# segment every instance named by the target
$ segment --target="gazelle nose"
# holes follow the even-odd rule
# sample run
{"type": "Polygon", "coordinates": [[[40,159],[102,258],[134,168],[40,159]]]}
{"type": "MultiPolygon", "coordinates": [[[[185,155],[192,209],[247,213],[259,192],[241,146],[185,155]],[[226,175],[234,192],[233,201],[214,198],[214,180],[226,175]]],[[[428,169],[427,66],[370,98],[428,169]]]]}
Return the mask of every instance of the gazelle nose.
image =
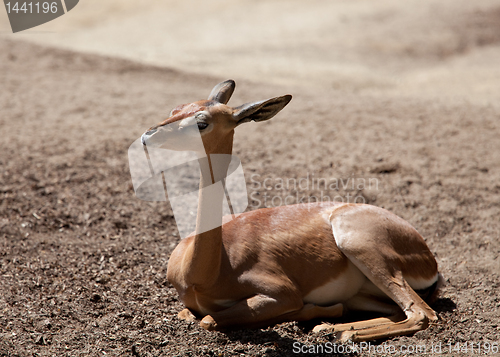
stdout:
{"type": "Polygon", "coordinates": [[[142,135],[141,137],[141,141],[144,146],[146,146],[147,145],[146,140],[157,131],[156,127],[155,129],[149,130],[142,135]]]}

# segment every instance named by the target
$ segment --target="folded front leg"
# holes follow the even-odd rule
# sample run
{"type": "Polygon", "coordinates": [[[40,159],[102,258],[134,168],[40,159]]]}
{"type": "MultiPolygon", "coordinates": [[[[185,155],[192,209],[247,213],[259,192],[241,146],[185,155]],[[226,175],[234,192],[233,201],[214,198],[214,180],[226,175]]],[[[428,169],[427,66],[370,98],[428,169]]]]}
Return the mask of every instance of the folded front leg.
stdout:
{"type": "Polygon", "coordinates": [[[281,322],[288,321],[285,317],[286,315],[300,311],[303,307],[303,303],[300,298],[291,298],[290,296],[272,297],[259,294],[247,299],[243,300],[224,310],[206,316],[200,321],[200,326],[209,331],[225,329],[230,327],[243,328],[255,328],[268,326],[272,324],[281,322]]]}

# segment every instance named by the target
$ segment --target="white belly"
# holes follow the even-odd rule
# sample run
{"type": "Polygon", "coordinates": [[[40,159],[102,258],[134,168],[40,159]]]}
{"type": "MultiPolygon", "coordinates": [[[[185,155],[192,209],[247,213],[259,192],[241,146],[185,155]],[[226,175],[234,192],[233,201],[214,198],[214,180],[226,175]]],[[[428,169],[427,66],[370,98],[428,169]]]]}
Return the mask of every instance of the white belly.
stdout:
{"type": "Polygon", "coordinates": [[[304,303],[312,303],[318,305],[326,306],[345,301],[355,295],[361,288],[367,279],[363,273],[349,261],[347,269],[340,275],[321,286],[316,288],[307,294],[303,299],[304,303]]]}

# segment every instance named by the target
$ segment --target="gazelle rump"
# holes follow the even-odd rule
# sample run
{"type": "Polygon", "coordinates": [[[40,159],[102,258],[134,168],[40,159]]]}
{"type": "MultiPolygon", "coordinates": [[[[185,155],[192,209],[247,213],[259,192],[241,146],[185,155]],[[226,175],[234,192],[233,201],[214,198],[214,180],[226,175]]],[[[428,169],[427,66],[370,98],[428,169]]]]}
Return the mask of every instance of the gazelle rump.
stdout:
{"type": "Polygon", "coordinates": [[[407,222],[386,210],[366,204],[334,203],[312,203],[261,209],[244,213],[226,222],[221,214],[225,192],[213,184],[224,179],[229,163],[215,168],[211,159],[216,155],[231,155],[235,128],[245,122],[269,120],[285,107],[292,98],[288,95],[246,104],[233,108],[227,105],[235,87],[234,81],[229,80],[216,85],[208,99],[176,107],[169,118],[149,129],[142,137],[143,144],[163,147],[173,150],[195,150],[200,160],[201,175],[196,227],[195,232],[180,242],[171,255],[168,265],[167,277],[178,292],[181,300],[187,308],[178,315],[182,318],[202,317],[200,325],[207,330],[259,327],[281,322],[340,317],[345,310],[373,311],[391,315],[390,317],[337,325],[325,324],[317,326],[314,331],[328,330],[336,332],[340,340],[363,341],[413,333],[426,328],[430,322],[438,320],[436,314],[423,299],[433,300],[443,279],[438,272],[436,261],[420,234],[407,222]],[[189,123],[197,124],[204,148],[195,147],[192,138],[182,129],[189,123]],[[215,229],[203,229],[207,218],[220,223],[215,229]]]}

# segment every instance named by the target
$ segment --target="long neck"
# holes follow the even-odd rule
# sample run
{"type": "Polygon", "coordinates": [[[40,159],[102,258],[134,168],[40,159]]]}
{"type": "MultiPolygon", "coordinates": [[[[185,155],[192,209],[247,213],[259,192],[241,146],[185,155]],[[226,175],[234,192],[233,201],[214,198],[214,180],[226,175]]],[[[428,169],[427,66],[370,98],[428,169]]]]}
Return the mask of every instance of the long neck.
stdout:
{"type": "Polygon", "coordinates": [[[223,205],[225,198],[225,193],[222,181],[226,176],[232,150],[232,136],[231,134],[230,141],[221,146],[214,152],[204,157],[199,157],[201,176],[200,181],[196,228],[196,233],[194,237],[193,243],[187,253],[185,263],[189,265],[185,271],[187,274],[186,278],[189,283],[198,286],[208,286],[214,283],[218,277],[220,269],[222,252],[222,225],[223,205]],[[212,154],[226,154],[222,156],[212,154]]]}

